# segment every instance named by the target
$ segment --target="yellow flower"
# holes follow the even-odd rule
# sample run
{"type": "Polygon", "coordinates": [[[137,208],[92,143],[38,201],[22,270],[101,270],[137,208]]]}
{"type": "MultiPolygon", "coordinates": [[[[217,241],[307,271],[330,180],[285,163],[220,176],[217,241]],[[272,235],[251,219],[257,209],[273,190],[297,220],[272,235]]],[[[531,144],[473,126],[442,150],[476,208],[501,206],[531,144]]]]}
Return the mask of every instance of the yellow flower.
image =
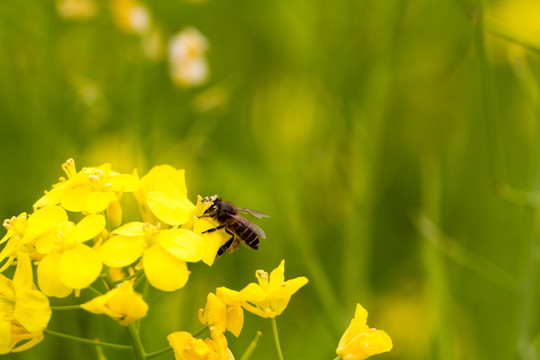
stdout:
{"type": "Polygon", "coordinates": [[[111,267],[124,267],[132,264],[142,257],[142,265],[146,276],[151,285],[158,289],[165,291],[174,291],[183,287],[186,283],[190,273],[185,262],[197,262],[207,256],[208,250],[202,237],[189,230],[176,228],[163,230],[155,226],[139,222],[131,222],[113,231],[111,236],[99,249],[104,263],[111,267]]]}
{"type": "Polygon", "coordinates": [[[13,261],[18,251],[22,251],[34,256],[36,242],[40,237],[45,236],[61,222],[67,221],[68,217],[64,209],[58,206],[51,206],[36,210],[30,217],[25,212],[18,216],[4,221],[4,227],[8,230],[6,235],[0,240],[0,244],[6,242],[5,246],[0,253],[0,262],[7,258],[6,263],[0,268],[0,272],[6,269],[13,261]]]}
{"type": "Polygon", "coordinates": [[[254,283],[249,284],[239,292],[223,287],[217,288],[217,296],[225,303],[230,305],[239,304],[246,310],[264,318],[273,318],[281,314],[288,304],[292,295],[308,282],[307,277],[299,277],[285,281],[284,276],[284,260],[282,260],[279,266],[271,272],[270,277],[266,271],[260,270],[256,270],[256,276],[258,280],[258,284],[254,283]]]}
{"type": "Polygon", "coordinates": [[[387,333],[382,330],[370,329],[367,325],[368,312],[359,304],[357,304],[355,315],[339,342],[336,352],[336,354],[340,356],[345,360],[362,360],[379,353],[390,351],[392,348],[392,342],[387,333]]]}
{"type": "Polygon", "coordinates": [[[204,340],[193,337],[189,332],[180,331],[170,334],[167,338],[169,343],[174,350],[176,360],[234,360],[234,356],[228,347],[225,336],[220,331],[211,331],[211,337],[204,340]]]}
{"type": "Polygon", "coordinates": [[[124,192],[133,192],[139,188],[139,178],[136,171],[131,174],[121,174],[111,171],[111,164],[104,164],[96,168],[84,168],[77,173],[73,159],[70,159],[65,162],[62,167],[68,177],[67,179],[61,178],[59,183],[55,184],[52,189],[43,196],[34,204],[34,208],[39,208],[47,206],[60,204],[64,208],[69,211],[76,212],[98,213],[104,211],[109,207],[111,203],[118,202],[120,194],[124,192]]]}
{"type": "Polygon", "coordinates": [[[102,262],[98,252],[93,248],[84,243],[94,238],[102,232],[105,226],[105,219],[102,215],[90,214],[76,224],[66,221],[59,223],[54,230],[36,240],[36,251],[44,256],[39,263],[37,271],[39,288],[48,296],[61,297],[67,297],[74,289],[78,291],[89,286],[97,279],[102,268],[102,262]]]}
{"type": "Polygon", "coordinates": [[[32,279],[32,269],[29,257],[20,251],[17,255],[17,266],[13,280],[10,280],[0,273],[0,354],[5,354],[14,351],[21,351],[29,348],[40,342],[43,338],[43,331],[46,327],[51,317],[51,311],[48,299],[45,295],[36,289],[32,279]]]}
{"type": "Polygon", "coordinates": [[[181,169],[176,169],[169,165],[154,166],[146,175],[141,178],[140,187],[134,194],[140,206],[143,220],[150,223],[155,224],[159,221],[171,225],[181,225],[186,223],[193,218],[192,212],[195,207],[187,197],[187,189],[185,179],[185,170],[181,169]]]}
{"type": "Polygon", "coordinates": [[[213,293],[209,293],[207,297],[207,303],[205,309],[199,309],[199,318],[202,324],[206,325],[210,330],[214,330],[222,332],[229,331],[238,337],[242,329],[244,320],[243,311],[240,305],[227,305],[222,301],[213,293]]]}
{"type": "Polygon", "coordinates": [[[142,295],[134,292],[132,283],[128,281],[124,281],[122,284],[103,295],[97,297],[81,305],[82,308],[94,314],[106,314],[115,320],[119,321],[120,325],[125,326],[141,318],[146,316],[148,310],[148,306],[142,298],[142,295]]]}
{"type": "Polygon", "coordinates": [[[208,49],[208,40],[195,28],[190,27],[183,30],[170,39],[169,46],[169,60],[171,77],[175,85],[182,87],[188,87],[201,85],[207,80],[209,71],[207,61],[205,55],[208,49]]]}

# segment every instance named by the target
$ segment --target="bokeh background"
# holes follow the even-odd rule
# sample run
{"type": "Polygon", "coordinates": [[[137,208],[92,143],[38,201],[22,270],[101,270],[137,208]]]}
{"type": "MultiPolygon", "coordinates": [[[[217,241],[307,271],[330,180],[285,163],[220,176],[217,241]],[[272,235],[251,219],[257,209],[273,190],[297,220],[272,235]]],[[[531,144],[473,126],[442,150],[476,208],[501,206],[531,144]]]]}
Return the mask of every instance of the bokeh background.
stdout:
{"type": "MultiPolygon", "coordinates": [[[[378,359],[540,359],[537,202],[540,185],[540,105],[538,95],[540,36],[540,5],[535,1],[412,0],[408,1],[349,0],[271,0],[148,1],[137,4],[143,7],[142,30],[124,20],[131,2],[87,1],[4,1],[0,1],[0,206],[3,219],[31,209],[32,203],[62,175],[60,164],[72,157],[79,168],[110,162],[117,171],[146,173],[152,166],[166,163],[186,170],[189,196],[218,194],[240,206],[254,208],[272,216],[259,222],[268,235],[257,252],[245,247],[219,259],[213,267],[194,263],[187,287],[171,294],[149,292],[150,313],[142,323],[143,342],[149,352],[166,346],[166,335],[177,330],[198,331],[197,310],[217,286],[239,289],[254,279],[255,269],[272,270],[285,258],[287,278],[306,275],[311,281],[293,297],[287,310],[277,319],[285,359],[333,359],[338,340],[351,319],[357,302],[369,309],[368,325],[388,331],[395,348],[378,359]],[[206,38],[209,51],[201,53],[203,83],[180,82],[171,78],[170,38],[191,26],[206,38]]],[[[49,329],[107,341],[126,342],[122,329],[109,318],[86,315],[81,311],[54,313],[49,329]]],[[[103,350],[47,336],[41,344],[23,353],[7,355],[5,359],[115,359],[126,358],[126,352],[103,350]]],[[[230,348],[239,359],[258,329],[263,333],[252,359],[276,359],[269,322],[248,314],[241,338],[228,337],[230,348]]],[[[156,359],[173,359],[171,352],[156,359]]]]}

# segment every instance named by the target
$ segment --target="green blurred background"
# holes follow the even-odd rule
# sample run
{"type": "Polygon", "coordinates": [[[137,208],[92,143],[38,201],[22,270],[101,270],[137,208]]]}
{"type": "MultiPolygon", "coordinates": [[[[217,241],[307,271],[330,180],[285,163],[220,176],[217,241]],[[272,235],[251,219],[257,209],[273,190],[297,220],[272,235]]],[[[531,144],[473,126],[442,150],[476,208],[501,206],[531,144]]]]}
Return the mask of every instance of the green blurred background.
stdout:
{"type": "MultiPolygon", "coordinates": [[[[167,346],[166,335],[176,330],[198,331],[197,309],[205,304],[207,293],[219,286],[239,289],[254,280],[255,269],[272,270],[285,258],[287,278],[304,275],[311,279],[277,320],[285,359],[333,359],[337,343],[353,315],[357,301],[369,311],[368,325],[388,331],[395,348],[377,359],[540,359],[537,198],[540,182],[540,104],[538,96],[540,33],[540,7],[532,0],[479,2],[462,0],[416,1],[343,0],[334,2],[315,0],[146,1],[145,5],[164,42],[186,26],[196,27],[208,40],[210,77],[203,86],[177,88],[170,79],[166,54],[147,55],[142,37],[119,29],[107,1],[95,1],[97,13],[85,21],[61,17],[52,1],[0,1],[0,181],[0,214],[4,219],[31,209],[33,202],[63,174],[59,165],[72,156],[79,168],[110,162],[117,171],[146,173],[152,166],[167,163],[186,170],[189,196],[218,194],[238,205],[264,211],[272,216],[259,222],[268,235],[257,252],[245,247],[219,259],[213,267],[194,263],[187,287],[172,294],[149,292],[150,312],[142,324],[143,341],[148,352],[167,346]]],[[[112,342],[127,342],[121,328],[110,319],[76,311],[54,313],[49,329],[112,342]]],[[[25,352],[4,356],[8,359],[97,359],[95,348],[47,336],[41,344],[25,352]]],[[[227,337],[238,360],[258,330],[263,333],[252,359],[276,359],[269,322],[248,314],[241,338],[227,337]]],[[[105,349],[107,359],[126,358],[126,352],[105,349]]],[[[60,304],[86,300],[84,292],[81,299],[56,301],[60,304]]],[[[173,359],[172,352],[157,359],[173,359]]]]}

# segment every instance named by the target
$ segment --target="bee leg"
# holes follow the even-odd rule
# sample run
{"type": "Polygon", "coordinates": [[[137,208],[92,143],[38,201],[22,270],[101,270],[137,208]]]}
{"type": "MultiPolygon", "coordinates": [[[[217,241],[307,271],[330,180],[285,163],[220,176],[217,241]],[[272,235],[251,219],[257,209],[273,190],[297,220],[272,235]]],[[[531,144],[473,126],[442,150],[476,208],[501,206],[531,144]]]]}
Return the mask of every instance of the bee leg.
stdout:
{"type": "Polygon", "coordinates": [[[216,257],[220,256],[228,250],[231,246],[234,240],[235,236],[235,235],[231,233],[227,228],[226,231],[230,236],[231,236],[229,240],[223,245],[220,247],[217,253],[216,257]]]}
{"type": "Polygon", "coordinates": [[[215,213],[208,214],[204,214],[200,216],[197,217],[199,218],[209,217],[213,218],[217,216],[217,212],[213,212],[215,213]]]}
{"type": "Polygon", "coordinates": [[[207,230],[202,232],[203,234],[206,233],[211,233],[215,231],[219,230],[225,227],[226,225],[224,224],[222,224],[214,228],[211,228],[207,230]]]}

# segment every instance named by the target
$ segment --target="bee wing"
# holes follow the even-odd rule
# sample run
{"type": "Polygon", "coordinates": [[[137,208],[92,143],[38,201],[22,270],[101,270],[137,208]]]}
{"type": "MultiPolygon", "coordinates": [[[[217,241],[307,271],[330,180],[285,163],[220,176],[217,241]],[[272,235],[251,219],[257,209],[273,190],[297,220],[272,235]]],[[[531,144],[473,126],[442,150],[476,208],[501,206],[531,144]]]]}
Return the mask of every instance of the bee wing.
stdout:
{"type": "Polygon", "coordinates": [[[256,233],[260,238],[265,239],[266,239],[265,233],[264,233],[263,229],[256,225],[250,222],[246,219],[238,215],[231,215],[237,222],[250,229],[256,233]]]}
{"type": "Polygon", "coordinates": [[[239,212],[245,213],[255,217],[259,219],[263,218],[267,218],[270,216],[266,214],[252,209],[244,208],[237,208],[239,212]]]}

